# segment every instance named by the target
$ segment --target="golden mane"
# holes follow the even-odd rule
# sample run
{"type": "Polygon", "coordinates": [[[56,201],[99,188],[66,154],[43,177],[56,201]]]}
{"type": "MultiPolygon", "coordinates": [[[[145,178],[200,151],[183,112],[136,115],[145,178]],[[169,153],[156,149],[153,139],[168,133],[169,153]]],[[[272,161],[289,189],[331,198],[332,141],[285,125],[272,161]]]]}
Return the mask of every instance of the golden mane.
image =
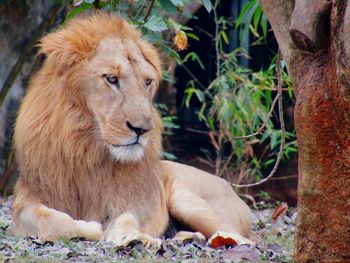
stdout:
{"type": "Polygon", "coordinates": [[[41,39],[40,43],[38,45],[40,54],[46,55],[48,60],[55,60],[48,62],[55,65],[66,66],[68,67],[84,60],[92,57],[98,45],[102,39],[108,36],[113,36],[117,38],[125,40],[128,39],[132,40],[139,45],[147,61],[155,67],[160,77],[161,75],[161,65],[156,50],[147,42],[142,40],[140,32],[138,31],[124,20],[116,18],[116,17],[110,14],[95,11],[93,14],[80,16],[67,22],[58,32],[49,34],[41,39]]]}
{"type": "MultiPolygon", "coordinates": [[[[112,35],[122,39],[131,39],[138,44],[146,59],[151,62],[160,75],[160,63],[155,49],[140,38],[140,34],[131,26],[124,21],[104,13],[97,13],[93,15],[71,20],[63,29],[45,36],[40,43],[40,53],[46,54],[47,58],[42,68],[33,79],[30,84],[28,93],[21,106],[15,130],[15,144],[17,159],[21,173],[17,188],[29,188],[31,195],[40,198],[45,205],[68,213],[76,219],[89,218],[103,222],[108,219],[100,217],[109,213],[109,202],[113,203],[113,192],[122,191],[123,184],[147,188],[136,190],[148,192],[157,187],[157,176],[161,150],[161,122],[157,112],[153,109],[157,127],[151,131],[150,141],[145,150],[145,157],[137,163],[124,164],[118,163],[111,159],[110,155],[97,139],[98,130],[91,113],[87,108],[80,92],[79,79],[86,77],[79,72],[80,65],[93,56],[99,42],[102,38],[112,35]],[[141,182],[153,179],[154,185],[141,182]],[[117,179],[122,181],[115,187],[117,179]],[[129,180],[140,180],[139,184],[129,180]]],[[[126,192],[124,200],[119,200],[119,206],[122,211],[126,201],[134,198],[132,193],[126,192]]],[[[15,207],[14,213],[20,209],[15,207]]]]}

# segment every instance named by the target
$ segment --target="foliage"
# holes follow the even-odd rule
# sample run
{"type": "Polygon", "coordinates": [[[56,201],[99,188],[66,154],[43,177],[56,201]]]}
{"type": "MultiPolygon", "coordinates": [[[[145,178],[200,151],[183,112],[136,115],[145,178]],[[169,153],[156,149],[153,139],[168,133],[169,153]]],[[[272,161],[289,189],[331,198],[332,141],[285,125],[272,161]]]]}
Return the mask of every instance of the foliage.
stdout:
{"type": "MultiPolygon", "coordinates": [[[[281,132],[270,117],[269,112],[271,107],[273,94],[276,90],[275,83],[275,65],[273,62],[268,69],[255,72],[237,65],[237,52],[226,54],[225,59],[220,68],[220,74],[205,91],[196,88],[194,82],[190,82],[187,92],[186,102],[188,105],[190,99],[194,95],[203,103],[201,109],[198,113],[199,117],[205,122],[211,132],[211,140],[218,156],[222,161],[217,175],[222,175],[225,171],[220,169],[230,168],[228,173],[239,174],[245,173],[258,178],[262,176],[262,170],[274,162],[274,157],[276,154],[277,147],[281,139],[281,132]],[[261,145],[268,142],[270,149],[270,154],[266,148],[260,156],[254,153],[254,145],[261,145]],[[259,136],[255,136],[246,138],[237,138],[246,136],[255,132],[262,126],[265,121],[266,126],[259,136]],[[224,167],[223,161],[229,162],[229,167],[224,167]],[[230,157],[231,154],[235,155],[230,157]]],[[[291,153],[296,151],[296,145],[294,141],[290,141],[284,151],[284,157],[288,158],[291,153]]],[[[283,77],[287,90],[291,93],[291,83],[288,75],[284,72],[283,77]]],[[[295,134],[288,132],[287,139],[293,139],[295,134]]]]}
{"type": "MultiPolygon", "coordinates": [[[[164,32],[176,32],[181,31],[187,34],[188,37],[199,39],[195,35],[191,33],[192,29],[176,22],[175,17],[191,18],[192,14],[185,11],[184,6],[192,1],[187,0],[152,0],[148,1],[144,0],[135,1],[105,0],[78,0],[73,2],[73,6],[75,6],[68,14],[67,18],[69,19],[86,10],[98,8],[102,10],[107,10],[112,12],[117,16],[124,18],[139,29],[143,34],[145,39],[146,39],[162,50],[166,55],[175,59],[180,64],[183,62],[177,52],[172,48],[174,44],[173,42],[165,37],[164,32]]],[[[210,0],[203,0],[202,2],[209,13],[213,9],[210,0]]]]}
{"type": "MultiPolygon", "coordinates": [[[[173,133],[172,134],[173,129],[178,129],[179,127],[175,122],[177,118],[176,116],[169,115],[169,111],[167,106],[164,104],[160,103],[156,103],[155,105],[162,118],[163,128],[164,126],[163,137],[165,141],[169,135],[170,137],[173,133]]],[[[169,152],[165,151],[162,152],[163,158],[170,160],[176,160],[177,158],[175,155],[169,152]]]]}
{"type": "Polygon", "coordinates": [[[240,31],[240,40],[243,41],[246,36],[248,36],[249,32],[252,33],[256,40],[253,44],[258,44],[265,40],[267,36],[268,30],[268,22],[266,17],[258,1],[259,0],[249,0],[244,6],[235,22],[235,28],[240,31]]]}
{"type": "MultiPolygon", "coordinates": [[[[228,53],[224,52],[224,45],[228,44],[227,31],[229,23],[222,17],[216,17],[216,22],[218,26],[215,37],[217,57],[217,76],[205,90],[197,87],[195,81],[190,81],[186,90],[185,104],[189,107],[191,98],[195,96],[203,104],[198,113],[199,118],[204,121],[209,130],[209,137],[215,150],[215,169],[218,176],[225,175],[227,179],[240,182],[261,179],[263,171],[275,162],[278,146],[281,141],[281,132],[276,122],[271,117],[274,96],[277,92],[275,74],[276,65],[273,60],[269,68],[254,72],[238,64],[238,57],[248,55],[240,48],[228,53]]],[[[260,40],[266,36],[266,19],[261,12],[261,8],[255,0],[247,3],[236,21],[236,29],[244,24],[246,28],[257,31],[258,24],[262,27],[264,35],[260,36],[260,40]]],[[[289,158],[290,154],[297,151],[294,132],[287,132],[285,137],[288,141],[284,149],[283,158],[289,158]]],[[[293,91],[291,81],[286,72],[285,64],[283,63],[282,77],[285,91],[292,97],[293,91]]]]}

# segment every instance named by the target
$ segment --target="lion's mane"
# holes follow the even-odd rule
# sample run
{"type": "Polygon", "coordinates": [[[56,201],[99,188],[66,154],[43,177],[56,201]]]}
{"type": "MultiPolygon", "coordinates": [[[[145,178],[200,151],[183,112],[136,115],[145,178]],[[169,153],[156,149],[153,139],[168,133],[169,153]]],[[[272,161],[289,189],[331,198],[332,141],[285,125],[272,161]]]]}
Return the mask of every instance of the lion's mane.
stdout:
{"type": "MultiPolygon", "coordinates": [[[[153,109],[156,121],[156,128],[151,131],[150,141],[145,149],[144,158],[136,163],[123,164],[114,161],[98,139],[96,125],[91,112],[87,108],[80,89],[80,79],[88,77],[80,72],[81,65],[92,57],[101,39],[112,35],[121,39],[130,39],[138,44],[144,56],[157,70],[160,78],[161,70],[159,58],[154,48],[149,44],[141,39],[139,32],[124,21],[104,13],[98,13],[90,16],[73,19],[66,27],[44,37],[39,45],[41,53],[47,57],[43,66],[30,83],[29,89],[20,109],[15,129],[15,147],[17,160],[21,175],[16,187],[16,196],[20,193],[21,199],[17,198],[14,208],[15,217],[27,200],[36,200],[50,207],[67,213],[76,219],[94,220],[107,224],[110,218],[128,209],[134,204],[138,207],[130,209],[141,210],[145,219],[148,212],[152,214],[152,209],[145,209],[152,200],[165,199],[162,184],[159,178],[161,145],[161,122],[157,112],[153,109]]],[[[165,225],[164,218],[159,222],[155,219],[155,224],[165,225]]],[[[160,206],[165,206],[165,201],[159,201],[160,206]]]]}

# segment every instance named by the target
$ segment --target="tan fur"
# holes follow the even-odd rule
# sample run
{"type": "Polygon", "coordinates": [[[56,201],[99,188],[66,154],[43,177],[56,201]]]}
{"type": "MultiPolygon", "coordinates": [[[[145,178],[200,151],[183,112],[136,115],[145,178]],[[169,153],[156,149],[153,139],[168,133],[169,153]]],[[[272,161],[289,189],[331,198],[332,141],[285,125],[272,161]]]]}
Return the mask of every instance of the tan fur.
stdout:
{"type": "Polygon", "coordinates": [[[160,81],[161,69],[159,58],[155,49],[149,44],[141,39],[138,31],[124,21],[104,13],[96,13],[90,16],[73,19],[63,28],[44,37],[40,43],[40,52],[47,57],[43,67],[32,80],[19,112],[15,129],[15,149],[21,175],[16,185],[13,212],[13,232],[19,235],[36,235],[44,239],[55,239],[62,237],[82,236],[93,239],[105,238],[119,245],[124,245],[133,238],[141,239],[147,245],[159,245],[158,237],[162,235],[168,225],[168,210],[179,220],[208,237],[218,230],[236,232],[248,237],[250,230],[249,208],[221,180],[198,170],[170,162],[160,162],[162,125],[159,116],[151,102],[160,81]],[[116,88],[106,80],[106,74],[118,76],[120,87],[116,88]],[[143,128],[146,132],[138,137],[130,126],[143,128]],[[123,146],[136,141],[140,143],[135,146],[123,146]],[[153,80],[149,86],[144,83],[147,79],[153,80]],[[198,180],[200,173],[205,177],[198,180]],[[192,191],[192,186],[198,190],[192,191]]]}

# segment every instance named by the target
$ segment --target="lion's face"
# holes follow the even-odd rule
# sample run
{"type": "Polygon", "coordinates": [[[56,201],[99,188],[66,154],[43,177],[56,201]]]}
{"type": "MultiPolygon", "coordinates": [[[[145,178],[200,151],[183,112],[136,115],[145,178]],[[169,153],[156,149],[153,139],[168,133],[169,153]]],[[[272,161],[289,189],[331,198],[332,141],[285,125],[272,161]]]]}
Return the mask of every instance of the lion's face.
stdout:
{"type": "Polygon", "coordinates": [[[94,118],[101,141],[115,159],[122,162],[138,161],[143,157],[145,148],[149,142],[150,136],[155,125],[155,111],[151,103],[156,89],[159,83],[159,79],[156,68],[147,61],[139,46],[131,40],[122,40],[110,37],[106,37],[100,41],[95,54],[88,62],[83,65],[83,80],[81,84],[86,101],[87,106],[93,114],[94,118]]]}
{"type": "MultiPolygon", "coordinates": [[[[61,134],[77,132],[80,137],[85,137],[94,142],[90,145],[97,151],[107,149],[115,160],[122,162],[139,161],[147,152],[147,160],[152,156],[158,156],[161,147],[160,142],[160,135],[161,125],[158,114],[152,105],[152,99],[161,79],[161,67],[158,53],[152,45],[141,39],[141,34],[132,26],[125,21],[110,14],[99,12],[92,15],[82,16],[69,21],[66,26],[42,38],[39,44],[40,48],[39,53],[46,56],[45,64],[37,79],[41,84],[44,93],[38,88],[38,92],[43,94],[47,91],[56,92],[61,104],[61,116],[66,119],[66,127],[60,126],[61,134]],[[83,130],[83,125],[87,130],[83,130]]],[[[53,103],[57,103],[56,98],[52,98],[53,103]]],[[[53,119],[59,123],[58,118],[53,119]]]]}

